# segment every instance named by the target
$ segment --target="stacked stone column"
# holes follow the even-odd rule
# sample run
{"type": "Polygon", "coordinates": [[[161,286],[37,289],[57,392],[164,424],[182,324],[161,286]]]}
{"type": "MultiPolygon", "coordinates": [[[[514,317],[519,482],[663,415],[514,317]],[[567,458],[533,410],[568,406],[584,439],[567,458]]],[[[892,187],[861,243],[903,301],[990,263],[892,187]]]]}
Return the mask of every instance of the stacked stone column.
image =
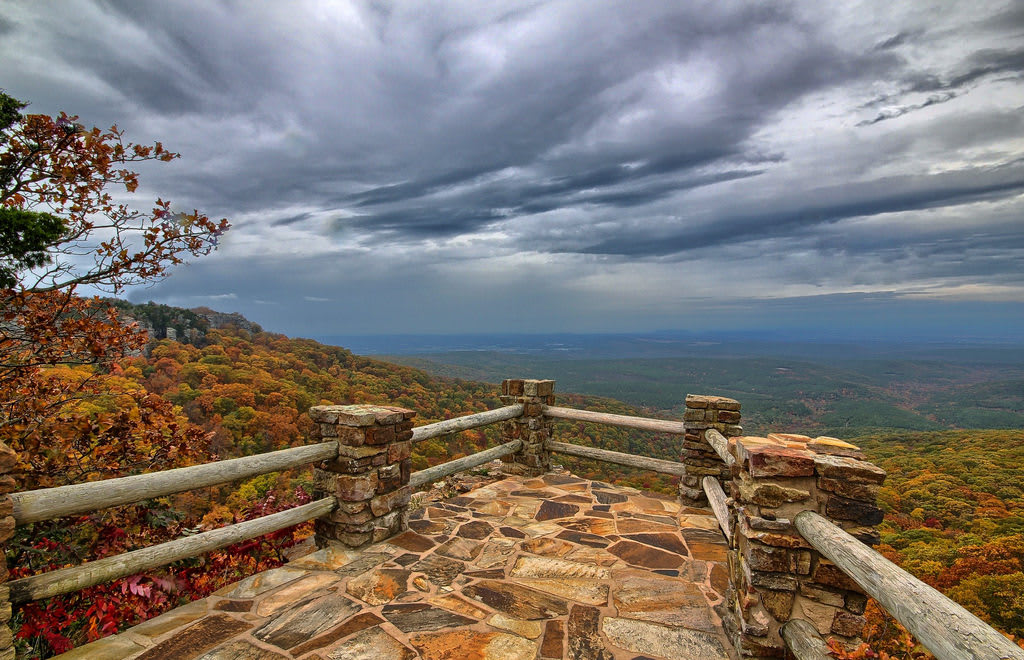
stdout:
{"type": "Polygon", "coordinates": [[[15,656],[13,637],[10,623],[12,612],[9,588],[6,584],[9,578],[9,571],[3,549],[9,539],[13,536],[16,524],[13,515],[13,502],[9,494],[16,489],[16,482],[9,473],[15,470],[18,464],[18,454],[0,441],[0,660],[13,660],[15,656]]]}
{"type": "Polygon", "coordinates": [[[737,460],[729,493],[734,500],[736,525],[729,560],[731,587],[721,614],[727,631],[733,639],[735,647],[744,657],[783,657],[786,647],[779,634],[780,626],[793,617],[809,621],[824,636],[830,636],[852,645],[865,625],[866,594],[836,566],[820,555],[800,536],[793,523],[796,514],[808,510],[816,511],[860,540],[873,546],[880,539],[875,527],[884,515],[874,502],[886,472],[865,460],[856,446],[833,438],[815,438],[792,434],[771,434],[767,437],[738,437],[730,444],[737,460]]]}
{"type": "Polygon", "coordinates": [[[728,484],[731,478],[730,470],[706,439],[706,432],[710,429],[715,429],[728,439],[742,434],[740,407],[739,401],[725,397],[688,394],[685,401],[684,424],[685,431],[681,461],[686,467],[686,474],[680,481],[679,488],[681,500],[692,506],[707,506],[707,499],[701,484],[704,476],[713,476],[722,483],[724,492],[728,492],[728,484]]]}
{"type": "Polygon", "coordinates": [[[505,421],[502,425],[502,442],[506,443],[515,440],[521,440],[523,444],[519,451],[503,458],[503,468],[509,474],[537,476],[550,471],[551,464],[550,453],[543,444],[552,436],[553,421],[543,415],[544,405],[554,405],[554,380],[507,379],[503,381],[501,399],[506,405],[521,404],[525,407],[522,416],[512,420],[505,421]]]}
{"type": "Polygon", "coordinates": [[[339,543],[352,549],[386,539],[406,529],[411,491],[409,483],[411,465],[410,456],[414,411],[388,406],[351,405],[315,406],[310,409],[310,416],[317,425],[317,435],[325,441],[337,440],[338,444],[338,458],[320,463],[314,471],[315,498],[334,497],[338,505],[332,513],[315,521],[315,539],[318,547],[339,543]]]}

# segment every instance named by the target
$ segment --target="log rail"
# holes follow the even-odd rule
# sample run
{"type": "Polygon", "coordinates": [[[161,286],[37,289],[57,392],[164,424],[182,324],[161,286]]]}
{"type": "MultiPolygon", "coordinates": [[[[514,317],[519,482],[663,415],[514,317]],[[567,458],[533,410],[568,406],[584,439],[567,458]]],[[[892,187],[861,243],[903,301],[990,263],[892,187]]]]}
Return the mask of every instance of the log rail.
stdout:
{"type": "MultiPolygon", "coordinates": [[[[76,515],[240,480],[339,458],[339,446],[336,438],[325,442],[233,459],[157,472],[11,494],[15,524],[22,525],[76,515]]],[[[104,582],[118,579],[329,515],[336,507],[335,498],[325,498],[288,510],[71,567],[21,578],[8,583],[11,603],[21,603],[73,592],[104,582]]],[[[455,433],[519,417],[523,412],[523,405],[513,405],[413,428],[413,442],[455,433]]],[[[522,444],[516,441],[410,474],[410,483],[414,488],[515,452],[522,444]]]]}

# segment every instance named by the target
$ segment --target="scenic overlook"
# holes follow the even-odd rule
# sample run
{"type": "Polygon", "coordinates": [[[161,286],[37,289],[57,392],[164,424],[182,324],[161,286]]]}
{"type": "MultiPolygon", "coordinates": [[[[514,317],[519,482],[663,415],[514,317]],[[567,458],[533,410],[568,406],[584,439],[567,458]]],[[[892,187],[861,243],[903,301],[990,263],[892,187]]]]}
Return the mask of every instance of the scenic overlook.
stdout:
{"type": "Polygon", "coordinates": [[[1016,0],[778,0],[0,0],[0,660],[1024,660],[1024,4],[1016,0]]]}

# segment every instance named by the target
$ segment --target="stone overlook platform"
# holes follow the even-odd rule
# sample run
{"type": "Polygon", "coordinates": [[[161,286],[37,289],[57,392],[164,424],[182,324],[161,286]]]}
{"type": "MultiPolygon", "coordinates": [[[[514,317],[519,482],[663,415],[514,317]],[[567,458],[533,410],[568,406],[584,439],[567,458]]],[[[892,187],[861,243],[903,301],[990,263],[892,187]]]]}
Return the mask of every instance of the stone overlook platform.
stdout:
{"type": "MultiPolygon", "coordinates": [[[[782,658],[829,660],[831,646],[858,647],[869,594],[940,660],[1024,660],[1024,650],[956,603],[873,551],[883,513],[875,501],[886,474],[845,440],[788,433],[748,436],[742,434],[739,401],[714,395],[687,395],[683,421],[629,416],[555,406],[552,380],[510,379],[502,382],[502,407],[415,427],[413,410],[381,405],[320,405],[310,410],[316,444],[148,474],[1,495],[0,544],[20,525],[59,518],[312,464],[313,501],[287,510],[79,565],[22,577],[0,586],[0,660],[16,660],[10,629],[11,604],[44,599],[149,570],[312,520],[318,551],[220,590],[214,595],[63,655],[63,659],[226,660],[542,659],[607,660],[782,658]],[[555,440],[558,419],[674,435],[681,440],[678,462],[555,440]],[[552,471],[556,454],[679,477],[678,497],[664,498],[552,471]],[[500,423],[499,445],[414,472],[410,470],[413,443],[500,423]],[[446,478],[501,458],[501,480],[454,498],[418,505],[414,493],[446,478]]],[[[0,457],[14,454],[0,443],[0,457]]]]}
{"type": "Polygon", "coordinates": [[[677,499],[651,495],[559,472],[535,478],[511,477],[412,512],[407,532],[356,551],[332,546],[224,588],[211,597],[178,608],[120,634],[86,645],[61,656],[64,660],[129,658],[140,660],[369,660],[550,659],[637,660],[659,658],[706,660],[736,658],[713,607],[722,603],[730,582],[725,564],[729,547],[711,511],[683,506],[677,499]]]}

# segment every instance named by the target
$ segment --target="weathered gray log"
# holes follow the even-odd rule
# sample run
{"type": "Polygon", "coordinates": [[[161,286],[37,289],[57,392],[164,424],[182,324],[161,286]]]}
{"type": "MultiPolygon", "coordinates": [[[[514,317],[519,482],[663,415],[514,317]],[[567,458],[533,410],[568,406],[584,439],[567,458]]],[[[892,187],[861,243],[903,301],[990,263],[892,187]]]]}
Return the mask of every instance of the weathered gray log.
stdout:
{"type": "Polygon", "coordinates": [[[796,618],[785,622],[780,630],[782,636],[790,651],[797,660],[835,660],[829,648],[812,624],[802,619],[796,618]]]}
{"type": "Polygon", "coordinates": [[[269,533],[317,518],[332,511],[335,505],[335,498],[325,498],[295,508],[236,524],[72,567],[19,579],[9,583],[11,602],[16,603],[38,600],[83,589],[104,582],[135,574],[269,533]]]}
{"type": "Polygon", "coordinates": [[[561,407],[545,406],[544,413],[548,417],[571,420],[597,423],[643,430],[675,434],[684,434],[684,422],[596,412],[561,407]]]}
{"type": "Polygon", "coordinates": [[[549,440],[545,444],[545,448],[552,452],[607,462],[681,477],[685,475],[685,465],[681,463],[591,447],[553,441],[549,440]]]}
{"type": "Polygon", "coordinates": [[[702,481],[703,490],[707,496],[709,503],[723,533],[730,543],[732,539],[732,532],[730,526],[730,516],[728,504],[726,502],[726,496],[718,480],[710,476],[705,476],[702,481]]]}
{"type": "Polygon", "coordinates": [[[729,451],[728,441],[720,432],[712,428],[705,431],[705,437],[709,443],[723,461],[729,466],[735,465],[735,457],[729,451]]]}
{"type": "Polygon", "coordinates": [[[14,504],[13,516],[19,525],[97,510],[206,487],[300,466],[336,457],[338,452],[336,440],[240,458],[145,474],[10,494],[14,504]]]}
{"type": "Polygon", "coordinates": [[[817,550],[841,569],[912,633],[938,660],[967,660],[1024,659],[1024,651],[964,608],[936,590],[917,579],[815,512],[805,511],[795,516],[795,525],[803,537],[817,550]]]}
{"type": "Polygon", "coordinates": [[[492,410],[425,425],[413,429],[413,442],[422,441],[439,436],[462,431],[518,417],[523,414],[523,404],[517,404],[492,410]]]}
{"type": "Polygon", "coordinates": [[[447,476],[473,468],[506,455],[516,452],[522,447],[522,440],[515,440],[484,451],[415,472],[410,475],[410,486],[415,489],[425,484],[435,482],[447,476]]]}

